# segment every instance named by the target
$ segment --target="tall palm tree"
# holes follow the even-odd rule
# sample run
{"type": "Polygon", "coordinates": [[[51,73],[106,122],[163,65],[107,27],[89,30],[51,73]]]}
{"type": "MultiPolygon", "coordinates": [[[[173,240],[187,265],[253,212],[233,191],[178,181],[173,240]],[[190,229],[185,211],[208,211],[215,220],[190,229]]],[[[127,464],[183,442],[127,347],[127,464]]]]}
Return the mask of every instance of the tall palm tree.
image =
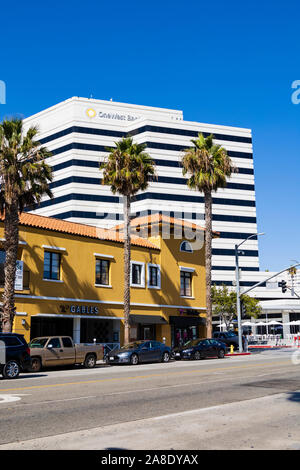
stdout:
{"type": "Polygon", "coordinates": [[[99,166],[103,171],[103,178],[102,183],[110,186],[113,193],[118,193],[123,196],[124,220],[124,320],[125,331],[124,340],[127,344],[130,339],[130,271],[131,249],[130,216],[131,199],[138,191],[146,189],[150,180],[155,174],[155,164],[149,155],[144,151],[147,145],[133,143],[132,137],[125,137],[119,141],[115,142],[116,148],[107,149],[110,151],[107,160],[99,166]]]}
{"type": "Polygon", "coordinates": [[[52,154],[47,149],[41,146],[39,142],[34,139],[38,131],[36,127],[31,127],[25,134],[22,119],[4,120],[0,125],[0,210],[4,217],[4,231],[5,239],[3,243],[6,255],[4,269],[5,278],[2,311],[2,331],[11,333],[15,310],[15,295],[14,288],[16,272],[16,266],[19,237],[19,215],[27,205],[38,203],[44,194],[53,197],[48,183],[52,180],[52,172],[50,167],[45,163],[44,159],[52,154]]]}
{"type": "Polygon", "coordinates": [[[214,144],[213,134],[205,138],[202,133],[198,133],[198,138],[191,140],[193,146],[185,150],[182,158],[183,174],[188,176],[187,184],[191,189],[195,189],[204,193],[205,209],[205,257],[206,279],[206,298],[207,320],[207,336],[212,337],[212,306],[211,283],[212,238],[212,193],[226,186],[227,180],[236,169],[233,165],[225,149],[219,145],[214,144]]]}

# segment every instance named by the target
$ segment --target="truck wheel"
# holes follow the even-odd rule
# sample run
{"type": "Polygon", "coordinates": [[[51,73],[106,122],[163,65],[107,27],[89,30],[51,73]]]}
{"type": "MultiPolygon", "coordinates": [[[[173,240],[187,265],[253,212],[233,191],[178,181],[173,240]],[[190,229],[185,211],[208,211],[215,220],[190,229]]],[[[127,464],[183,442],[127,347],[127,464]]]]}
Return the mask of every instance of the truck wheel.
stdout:
{"type": "Polygon", "coordinates": [[[20,372],[20,367],[18,363],[14,360],[11,360],[5,364],[2,370],[2,374],[4,378],[9,379],[13,379],[18,377],[20,372]]]}
{"type": "Polygon", "coordinates": [[[94,368],[96,364],[96,357],[92,354],[88,354],[85,359],[84,363],[84,367],[89,368],[94,368]]]}
{"type": "Polygon", "coordinates": [[[32,372],[40,372],[42,367],[41,360],[41,359],[37,357],[33,357],[31,361],[31,365],[30,370],[32,372]]]}

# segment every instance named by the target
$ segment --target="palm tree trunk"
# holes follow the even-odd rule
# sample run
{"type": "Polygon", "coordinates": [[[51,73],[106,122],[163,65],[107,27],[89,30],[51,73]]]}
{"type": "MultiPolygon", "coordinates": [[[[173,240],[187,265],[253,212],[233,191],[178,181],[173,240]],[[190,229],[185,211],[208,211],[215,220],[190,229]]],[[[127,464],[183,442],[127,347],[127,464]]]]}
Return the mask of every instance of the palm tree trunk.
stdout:
{"type": "Polygon", "coordinates": [[[124,344],[129,343],[130,339],[130,271],[131,249],[130,224],[130,195],[124,197],[124,319],[125,317],[124,324],[125,328],[124,335],[124,344]]]}
{"type": "Polygon", "coordinates": [[[212,197],[210,191],[204,192],[205,206],[205,226],[206,230],[205,235],[205,258],[206,280],[206,313],[207,317],[206,319],[207,337],[210,338],[212,337],[212,305],[211,282],[212,256],[212,197]]]}
{"type": "Polygon", "coordinates": [[[9,206],[7,203],[5,210],[5,225],[4,230],[5,238],[4,247],[6,255],[4,270],[4,276],[5,276],[3,297],[2,330],[4,332],[11,332],[12,330],[13,322],[15,314],[15,285],[16,265],[18,248],[19,238],[19,227],[18,206],[17,201],[13,201],[9,206]]]}

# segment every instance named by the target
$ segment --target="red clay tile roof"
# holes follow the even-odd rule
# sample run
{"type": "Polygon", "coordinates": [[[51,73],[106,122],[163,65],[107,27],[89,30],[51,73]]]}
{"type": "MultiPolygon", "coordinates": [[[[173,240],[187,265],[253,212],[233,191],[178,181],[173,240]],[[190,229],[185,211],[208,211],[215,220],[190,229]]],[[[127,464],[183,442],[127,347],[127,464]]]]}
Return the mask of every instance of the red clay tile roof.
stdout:
{"type": "MultiPolygon", "coordinates": [[[[120,243],[124,243],[124,238],[123,234],[119,233],[114,230],[110,230],[93,226],[71,222],[59,219],[23,212],[20,215],[20,226],[27,226],[60,232],[91,238],[110,241],[114,241],[120,243]]],[[[146,239],[132,235],[131,244],[139,246],[159,250],[160,248],[146,239]]],[[[0,216],[0,221],[4,221],[4,215],[0,216]]]]}
{"type": "MultiPolygon", "coordinates": [[[[148,226],[154,224],[164,223],[172,225],[180,226],[190,228],[193,230],[198,230],[203,231],[207,230],[201,226],[184,220],[171,217],[163,214],[155,213],[155,214],[134,218],[131,222],[131,226],[148,226]]],[[[112,227],[111,231],[112,230],[120,231],[124,228],[124,224],[119,224],[119,225],[112,227]]],[[[219,232],[213,231],[213,236],[217,237],[219,236],[219,232]]]]}

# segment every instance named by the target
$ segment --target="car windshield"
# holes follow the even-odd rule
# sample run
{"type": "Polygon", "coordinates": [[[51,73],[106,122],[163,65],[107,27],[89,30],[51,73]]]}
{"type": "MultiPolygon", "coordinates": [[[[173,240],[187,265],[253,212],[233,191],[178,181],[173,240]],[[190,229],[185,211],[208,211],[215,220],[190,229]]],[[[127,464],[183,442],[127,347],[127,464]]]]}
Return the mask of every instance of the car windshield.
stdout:
{"type": "Polygon", "coordinates": [[[48,339],[49,338],[42,338],[38,339],[38,338],[30,341],[29,346],[31,348],[43,348],[45,345],[48,339]]]}
{"type": "Polygon", "coordinates": [[[227,332],[226,335],[226,337],[234,337],[237,335],[235,333],[231,331],[232,332],[227,332]]]}
{"type": "Polygon", "coordinates": [[[126,344],[125,344],[120,348],[121,350],[134,349],[138,348],[145,342],[143,341],[137,341],[135,342],[130,343],[126,344]]]}
{"type": "Polygon", "coordinates": [[[191,340],[184,344],[184,347],[191,347],[196,346],[199,342],[201,340],[197,339],[193,339],[195,340],[191,340]]]}

